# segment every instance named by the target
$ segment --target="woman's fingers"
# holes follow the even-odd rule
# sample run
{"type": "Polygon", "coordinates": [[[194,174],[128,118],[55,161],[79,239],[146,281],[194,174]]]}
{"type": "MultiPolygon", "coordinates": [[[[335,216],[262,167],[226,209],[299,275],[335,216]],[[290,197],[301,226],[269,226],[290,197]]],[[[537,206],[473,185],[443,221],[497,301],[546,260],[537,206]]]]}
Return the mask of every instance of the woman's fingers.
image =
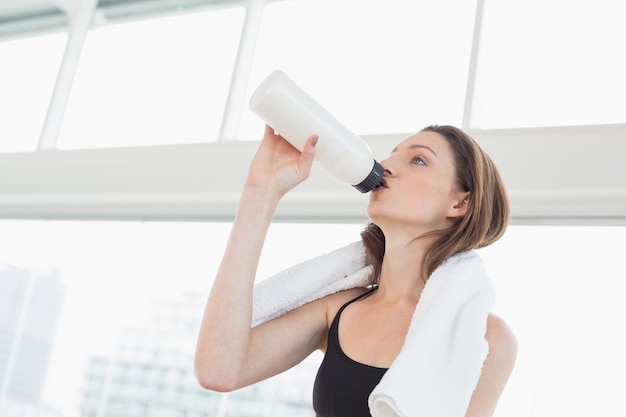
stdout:
{"type": "Polygon", "coordinates": [[[300,172],[303,180],[307,178],[310,174],[311,169],[313,162],[315,158],[316,150],[316,146],[319,139],[318,135],[311,135],[307,140],[304,145],[300,158],[299,162],[300,172]]]}

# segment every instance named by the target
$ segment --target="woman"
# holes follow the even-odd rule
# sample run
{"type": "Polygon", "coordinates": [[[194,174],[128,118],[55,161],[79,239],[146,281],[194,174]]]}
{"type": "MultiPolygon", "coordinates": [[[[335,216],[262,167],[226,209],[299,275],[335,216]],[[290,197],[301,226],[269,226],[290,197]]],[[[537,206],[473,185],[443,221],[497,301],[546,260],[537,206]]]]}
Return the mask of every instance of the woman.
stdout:
{"type": "MultiPolygon", "coordinates": [[[[367,400],[369,394],[402,349],[412,317],[428,279],[436,268],[453,255],[493,243],[505,232],[509,211],[505,191],[498,172],[489,158],[474,141],[458,129],[448,126],[431,126],[403,140],[381,164],[385,170],[383,185],[372,191],[367,211],[371,222],[361,234],[374,269],[372,279],[377,285],[373,288],[356,288],[335,293],[304,305],[259,326],[251,328],[254,277],[266,234],[279,201],[289,191],[308,177],[314,157],[317,136],[310,136],[301,153],[267,126],[260,146],[251,163],[230,237],[206,307],[197,345],[195,371],[201,385],[210,390],[231,391],[265,379],[291,368],[317,349],[326,350],[333,321],[338,330],[332,336],[341,340],[340,349],[347,359],[365,367],[348,378],[363,383],[329,396],[322,368],[315,383],[314,408],[319,416],[369,416],[367,400]]],[[[492,415],[513,367],[516,355],[516,338],[501,318],[489,314],[485,336],[489,349],[465,416],[480,417],[492,415]]]]}

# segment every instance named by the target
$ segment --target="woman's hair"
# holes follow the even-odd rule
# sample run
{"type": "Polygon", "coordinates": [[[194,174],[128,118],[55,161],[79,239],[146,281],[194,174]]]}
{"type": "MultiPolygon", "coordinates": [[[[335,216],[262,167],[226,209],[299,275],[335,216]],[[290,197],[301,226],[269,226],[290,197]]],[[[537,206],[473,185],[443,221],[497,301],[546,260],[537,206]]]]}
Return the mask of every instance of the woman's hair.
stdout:
{"type": "MultiPolygon", "coordinates": [[[[498,170],[490,158],[471,137],[456,127],[431,125],[421,131],[436,132],[446,138],[452,149],[455,158],[456,182],[460,190],[469,192],[467,211],[448,228],[429,232],[416,238],[434,238],[433,243],[427,250],[424,256],[421,274],[425,281],[438,266],[451,256],[466,251],[487,246],[496,241],[504,234],[508,223],[510,210],[506,190],[498,170]]],[[[379,281],[385,247],[385,238],[381,229],[373,223],[368,223],[361,233],[368,261],[374,266],[373,281],[379,281]]]]}

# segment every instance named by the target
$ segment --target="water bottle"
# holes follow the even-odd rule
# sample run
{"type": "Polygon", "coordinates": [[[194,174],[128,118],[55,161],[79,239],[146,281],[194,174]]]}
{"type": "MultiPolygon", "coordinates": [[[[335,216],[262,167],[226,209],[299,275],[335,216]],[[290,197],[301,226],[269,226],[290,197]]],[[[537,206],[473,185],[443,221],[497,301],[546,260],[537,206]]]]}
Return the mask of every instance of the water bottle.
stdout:
{"type": "Polygon", "coordinates": [[[301,152],[306,139],[316,133],[319,137],[316,149],[315,160],[319,163],[335,178],[341,182],[350,184],[364,194],[381,185],[384,169],[373,157],[369,146],[359,137],[350,131],[294,82],[282,71],[278,70],[271,73],[256,89],[249,102],[250,109],[301,152]]]}

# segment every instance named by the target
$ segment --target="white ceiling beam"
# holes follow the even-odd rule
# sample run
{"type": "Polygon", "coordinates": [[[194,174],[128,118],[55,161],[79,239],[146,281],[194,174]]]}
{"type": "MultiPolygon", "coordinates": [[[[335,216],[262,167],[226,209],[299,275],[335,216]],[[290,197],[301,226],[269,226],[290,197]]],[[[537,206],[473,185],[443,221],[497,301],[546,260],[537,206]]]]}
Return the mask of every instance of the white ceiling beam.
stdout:
{"type": "Polygon", "coordinates": [[[247,0],[246,5],[246,14],[241,33],[237,54],[232,73],[230,85],[220,129],[218,140],[237,140],[242,111],[246,106],[247,90],[247,85],[254,58],[254,54],[256,47],[256,43],[262,20],[265,0],[247,0]]]}
{"type": "Polygon", "coordinates": [[[480,80],[478,66],[481,61],[480,56],[482,41],[482,31],[484,11],[484,0],[477,0],[474,21],[472,44],[468,69],[468,73],[465,96],[462,126],[465,129],[475,128],[478,124],[479,120],[479,106],[480,100],[477,93],[481,90],[479,84],[480,80]]]}
{"type": "MultiPolygon", "coordinates": [[[[63,120],[75,74],[80,58],[85,38],[92,23],[98,0],[79,0],[73,2],[74,10],[70,16],[70,24],[69,33],[62,61],[59,70],[38,143],[38,150],[52,150],[56,148],[56,144],[63,120]]],[[[64,6],[70,7],[69,3],[64,6]]]]}
{"type": "MultiPolygon", "coordinates": [[[[108,219],[229,220],[233,217],[249,162],[259,142],[213,142],[215,143],[111,149],[0,154],[0,218],[58,219],[108,219]]],[[[513,222],[537,224],[572,222],[578,224],[626,224],[626,165],[622,162],[626,151],[626,124],[615,125],[476,131],[470,132],[498,165],[510,193],[513,222]]],[[[278,210],[275,220],[336,221],[364,222],[368,195],[359,193],[350,186],[336,182],[316,163],[310,180],[302,184],[285,197],[278,210]]],[[[404,135],[364,136],[378,160],[383,159],[404,135]]]]}

